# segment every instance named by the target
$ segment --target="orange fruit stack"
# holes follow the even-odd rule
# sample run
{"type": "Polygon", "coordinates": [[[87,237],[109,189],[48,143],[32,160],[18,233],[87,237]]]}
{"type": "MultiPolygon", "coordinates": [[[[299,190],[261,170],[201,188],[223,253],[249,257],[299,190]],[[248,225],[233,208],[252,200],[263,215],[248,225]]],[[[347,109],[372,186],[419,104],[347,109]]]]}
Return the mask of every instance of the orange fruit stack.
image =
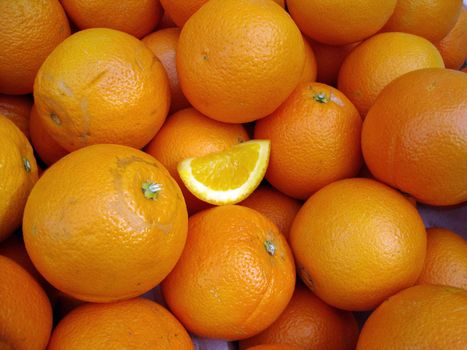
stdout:
{"type": "Polygon", "coordinates": [[[467,343],[467,72],[467,7],[457,0],[19,0],[0,2],[0,350],[177,349],[299,350],[464,349],[467,343]]]}

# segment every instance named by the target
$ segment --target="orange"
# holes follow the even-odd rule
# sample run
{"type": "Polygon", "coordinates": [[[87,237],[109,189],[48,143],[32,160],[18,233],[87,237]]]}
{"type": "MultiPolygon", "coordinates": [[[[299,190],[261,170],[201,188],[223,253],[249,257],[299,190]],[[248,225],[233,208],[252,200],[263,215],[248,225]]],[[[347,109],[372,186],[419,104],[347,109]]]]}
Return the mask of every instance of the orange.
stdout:
{"type": "Polygon", "coordinates": [[[467,343],[467,291],[451,287],[441,286],[423,285],[407,289],[391,297],[387,300],[370,315],[363,328],[357,346],[357,350],[365,350],[376,349],[380,350],[399,349],[463,349],[467,343]]]}
{"type": "Polygon", "coordinates": [[[354,317],[351,312],[339,310],[332,307],[323,302],[305,287],[298,284],[288,305],[284,311],[272,325],[262,332],[250,338],[240,342],[240,349],[249,349],[255,345],[272,343],[289,344],[297,346],[304,349],[313,350],[329,349],[344,350],[354,350],[358,336],[358,326],[354,317]]]}
{"type": "Polygon", "coordinates": [[[26,94],[32,92],[34,79],[39,68],[46,58],[58,44],[70,35],[70,27],[64,11],[58,0],[17,0],[13,1],[2,1],[0,5],[0,84],[0,93],[11,94],[26,94]]]}
{"type": "Polygon", "coordinates": [[[184,108],[189,107],[190,105],[183,93],[179,84],[178,74],[176,68],[176,58],[177,46],[180,34],[180,28],[168,28],[166,29],[162,29],[148,35],[142,39],[143,43],[150,49],[163,65],[168,76],[171,94],[171,105],[170,112],[172,113],[184,108]]]}
{"type": "Polygon", "coordinates": [[[52,327],[52,309],[49,301],[45,293],[36,281],[18,264],[6,257],[0,255],[0,349],[5,350],[13,349],[18,350],[42,350],[46,348],[52,327]]]}
{"type": "Polygon", "coordinates": [[[158,31],[159,30],[167,28],[177,27],[177,26],[170,17],[166,11],[163,11],[163,14],[161,18],[157,27],[158,31]]]}
{"type": "Polygon", "coordinates": [[[301,206],[301,202],[282,193],[272,187],[266,185],[262,185],[255,190],[251,195],[238,204],[256,210],[272,221],[278,228],[281,233],[288,239],[291,226],[294,218],[301,206]]]}
{"type": "MultiPolygon", "coordinates": [[[[161,3],[167,13],[179,27],[182,27],[189,18],[209,0],[186,0],[182,1],[176,0],[161,0],[161,3]]],[[[285,6],[285,0],[273,0],[278,4],[283,7],[285,6]]]]}
{"type": "Polygon", "coordinates": [[[303,41],[305,50],[305,61],[300,82],[311,82],[316,80],[318,67],[317,66],[317,61],[312,48],[310,45],[307,41],[305,37],[303,37],[303,41]]]}
{"type": "Polygon", "coordinates": [[[181,188],[186,201],[188,210],[191,214],[203,209],[207,208],[209,204],[200,200],[188,191],[179,176],[177,170],[178,163],[187,158],[192,157],[198,157],[226,150],[232,146],[241,142],[247,141],[249,138],[246,131],[242,125],[238,124],[229,124],[220,122],[209,118],[192,108],[188,108],[179,111],[169,117],[161,129],[150,143],[146,146],[145,151],[153,156],[161,162],[167,169],[173,178],[177,181],[181,188]]]}
{"type": "Polygon", "coordinates": [[[367,39],[350,52],[342,64],[338,78],[338,87],[354,104],[364,117],[379,94],[386,85],[396,78],[408,72],[424,68],[444,68],[443,60],[439,52],[433,44],[421,37],[405,33],[382,33],[367,39]]]}
{"type": "Polygon", "coordinates": [[[463,237],[447,229],[439,228],[431,228],[427,230],[427,253],[425,261],[425,265],[418,280],[418,284],[429,284],[446,285],[466,289],[467,291],[467,243],[463,237]]]}
{"type": "Polygon", "coordinates": [[[381,29],[391,15],[396,5],[397,0],[354,0],[350,1],[332,0],[311,1],[305,0],[287,0],[287,7],[292,17],[300,29],[304,34],[317,41],[325,44],[334,45],[343,45],[359,41],[369,37],[381,29]]]}
{"type": "Polygon", "coordinates": [[[398,0],[394,12],[385,25],[383,31],[400,32],[405,32],[421,36],[433,42],[437,42],[444,38],[454,26],[461,11],[462,5],[462,1],[456,0],[398,0]]]}
{"type": "Polygon", "coordinates": [[[164,167],[157,160],[141,151],[124,146],[103,144],[87,147],[69,154],[50,167],[41,177],[28,198],[24,214],[23,232],[26,249],[39,272],[56,288],[78,299],[87,301],[104,302],[130,298],[144,293],[156,286],[174,266],[182,252],[186,240],[187,222],[187,213],[180,189],[164,167]]]}
{"type": "Polygon", "coordinates": [[[467,9],[464,7],[455,25],[451,31],[440,41],[436,45],[442,56],[446,67],[453,69],[459,69],[464,63],[467,58],[467,9]]]}
{"type": "Polygon", "coordinates": [[[46,131],[64,148],[70,151],[92,144],[105,143],[123,144],[137,148],[143,147],[157,132],[165,120],[170,104],[170,94],[167,76],[161,63],[143,43],[131,35],[111,29],[95,28],[77,32],[59,45],[48,57],[38,72],[34,88],[35,104],[46,131]]]}
{"type": "Polygon", "coordinates": [[[182,255],[175,268],[161,284],[164,297],[171,310],[190,332],[202,337],[230,340],[241,339],[253,336],[268,327],[284,310],[292,295],[295,283],[295,271],[293,257],[285,239],[274,224],[255,210],[237,205],[226,205],[204,210],[190,217],[187,242],[182,255]]]}
{"type": "Polygon", "coordinates": [[[60,0],[67,14],[73,22],[79,29],[83,29],[99,27],[119,30],[140,38],[152,31],[157,25],[161,17],[162,9],[159,0],[122,0],[118,1],[106,0],[60,0]]]}
{"type": "Polygon", "coordinates": [[[253,138],[271,140],[271,153],[269,165],[265,178],[280,191],[294,198],[305,199],[324,186],[339,179],[355,176],[358,172],[361,164],[360,135],[362,121],[356,109],[343,93],[332,87],[319,83],[305,83],[299,85],[295,90],[279,108],[267,118],[257,121],[253,138]]]}
{"type": "Polygon", "coordinates": [[[183,92],[192,105],[202,113],[214,119],[225,122],[242,123],[259,119],[273,112],[289,95],[300,81],[305,61],[305,51],[302,35],[290,16],[279,6],[270,0],[210,0],[190,18],[183,28],[180,36],[177,54],[177,68],[183,92]]]}
{"type": "Polygon", "coordinates": [[[29,138],[29,117],[33,102],[30,96],[25,95],[23,96],[1,95],[0,93],[0,114],[1,114],[9,119],[24,133],[27,138],[29,138]]]}
{"type": "Polygon", "coordinates": [[[294,253],[299,273],[306,285],[328,304],[346,310],[369,310],[380,304],[383,300],[401,290],[414,285],[423,267],[426,250],[426,234],[422,220],[415,207],[398,192],[376,181],[362,178],[355,178],[335,182],[327,186],[309,198],[299,211],[292,226],[289,240],[294,253]]]}
{"type": "Polygon", "coordinates": [[[318,41],[308,40],[313,50],[317,64],[317,81],[326,84],[333,86],[336,86],[339,71],[343,61],[351,51],[358,43],[339,46],[328,45],[317,42],[318,41]]]}
{"type": "Polygon", "coordinates": [[[261,344],[263,345],[259,345],[252,347],[251,347],[246,350],[304,350],[303,348],[288,344],[261,344]]]}
{"type": "Polygon", "coordinates": [[[392,82],[383,90],[368,113],[362,129],[362,147],[365,160],[370,171],[376,178],[413,196],[418,201],[433,205],[452,205],[467,201],[467,75],[461,72],[445,69],[424,69],[405,74],[392,82]]]}
{"type": "Polygon", "coordinates": [[[0,114],[0,201],[0,241],[4,240],[15,230],[20,226],[26,201],[31,190],[38,178],[38,168],[34,157],[32,148],[24,134],[17,128],[15,124],[6,117],[0,114]]]}
{"type": "Polygon", "coordinates": [[[164,308],[155,302],[145,299],[133,299],[107,304],[87,304],[80,306],[73,310],[61,320],[53,332],[48,349],[53,350],[63,349],[72,350],[89,350],[125,349],[144,350],[149,349],[172,350],[190,350],[195,349],[187,332],[176,318],[164,308]]]}
{"type": "Polygon", "coordinates": [[[43,123],[38,114],[36,109],[34,105],[31,111],[29,121],[29,127],[31,142],[36,152],[44,163],[48,165],[51,165],[69,153],[61,146],[48,134],[43,125],[43,123]]]}

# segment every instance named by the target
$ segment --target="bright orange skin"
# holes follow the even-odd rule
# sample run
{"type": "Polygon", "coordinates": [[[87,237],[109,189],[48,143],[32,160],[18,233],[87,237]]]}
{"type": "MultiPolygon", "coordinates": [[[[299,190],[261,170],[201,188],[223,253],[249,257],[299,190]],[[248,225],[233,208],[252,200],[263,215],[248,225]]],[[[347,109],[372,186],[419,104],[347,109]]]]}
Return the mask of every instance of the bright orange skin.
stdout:
{"type": "Polygon", "coordinates": [[[25,135],[28,139],[30,137],[29,132],[29,117],[33,102],[29,95],[22,96],[6,95],[0,95],[0,114],[1,114],[11,120],[25,135]]]}
{"type": "Polygon", "coordinates": [[[467,289],[467,242],[463,237],[447,229],[439,228],[431,228],[427,230],[427,253],[423,270],[418,280],[418,284],[428,284],[445,285],[460,288],[467,289]]]}
{"type": "Polygon", "coordinates": [[[20,226],[26,201],[30,192],[38,178],[38,170],[32,147],[25,136],[15,124],[6,117],[0,114],[0,201],[0,242],[5,239],[15,230],[20,226]]]}
{"type": "Polygon", "coordinates": [[[240,205],[248,207],[257,211],[264,215],[274,223],[282,234],[288,239],[291,225],[297,213],[301,206],[301,202],[282,193],[272,187],[266,185],[262,185],[255,190],[251,195],[238,204],[240,205]]]}
{"type": "Polygon", "coordinates": [[[467,75],[458,71],[443,69],[425,69],[408,73],[395,80],[384,89],[368,113],[362,129],[362,149],[367,166],[376,178],[413,196],[418,201],[433,205],[452,205],[467,201],[467,75]]]}
{"type": "Polygon", "coordinates": [[[0,93],[11,94],[25,94],[33,92],[34,79],[39,68],[46,58],[58,44],[70,35],[70,27],[64,11],[58,0],[17,0],[13,1],[1,1],[0,6],[0,53],[0,93]]]}
{"type": "Polygon", "coordinates": [[[52,309],[49,301],[45,293],[37,282],[18,264],[6,257],[0,255],[0,349],[5,350],[15,349],[16,350],[42,350],[46,348],[52,327],[52,309]]]}
{"type": "Polygon", "coordinates": [[[344,60],[347,56],[358,43],[356,43],[340,46],[326,45],[310,39],[309,42],[313,50],[317,63],[317,81],[332,86],[336,86],[339,70],[344,60]]]}
{"type": "Polygon", "coordinates": [[[179,41],[177,55],[177,68],[183,92],[192,105],[202,113],[216,120],[233,123],[243,123],[259,119],[273,112],[287,97],[300,81],[305,61],[305,50],[301,33],[286,11],[270,0],[210,0],[186,22],[182,30],[179,41]]]}
{"type": "Polygon", "coordinates": [[[108,0],[60,0],[67,14],[73,22],[80,29],[96,28],[97,27],[119,30],[140,38],[149,33],[156,27],[161,17],[162,12],[162,8],[158,0],[122,0],[118,1],[108,0]]]}
{"type": "Polygon", "coordinates": [[[189,107],[190,105],[183,93],[180,86],[178,75],[176,68],[176,58],[177,46],[180,34],[180,28],[168,28],[166,29],[162,29],[148,35],[142,39],[143,43],[150,49],[163,65],[168,76],[171,94],[171,104],[170,113],[173,113],[181,109],[189,107]]]}
{"type": "Polygon", "coordinates": [[[42,176],[29,196],[24,213],[23,232],[26,248],[36,268],[56,288],[78,299],[97,302],[106,302],[130,298],[144,293],[156,286],[172,269],[182,252],[187,235],[187,212],[180,189],[164,167],[157,160],[141,151],[118,145],[94,145],[72,153],[63,158],[48,169],[42,176]],[[152,200],[145,193],[144,184],[159,184],[161,188],[152,200]]]}
{"type": "Polygon", "coordinates": [[[454,26],[462,9],[462,1],[458,0],[398,0],[394,12],[383,28],[383,31],[392,32],[405,32],[421,36],[435,43],[445,37],[454,26]]]}
{"type": "Polygon", "coordinates": [[[309,198],[299,211],[292,226],[289,241],[293,250],[300,276],[307,286],[328,304],[342,309],[355,311],[370,310],[395,293],[414,284],[422,270],[426,251],[426,234],[422,220],[415,207],[401,194],[387,186],[370,179],[355,178],[335,182],[327,186],[309,198]]]}
{"type": "Polygon", "coordinates": [[[359,331],[357,323],[352,313],[347,311],[338,310],[328,305],[318,298],[307,288],[298,284],[290,301],[286,309],[272,325],[262,332],[250,338],[240,342],[240,349],[251,349],[254,345],[265,344],[273,344],[273,343],[294,345],[304,349],[313,350],[331,349],[338,350],[351,350],[355,349],[359,331]]]}
{"type": "Polygon", "coordinates": [[[48,165],[51,165],[69,153],[69,152],[57,143],[47,132],[44,127],[35,107],[35,105],[31,110],[29,120],[29,127],[31,142],[35,150],[39,156],[42,161],[48,165]]]}
{"type": "Polygon", "coordinates": [[[169,350],[190,350],[194,349],[191,339],[186,331],[177,319],[163,307],[156,303],[147,299],[134,299],[108,304],[87,304],[77,307],[61,320],[53,332],[48,349],[53,350],[65,349],[70,350],[89,350],[127,349],[142,350],[152,349],[169,350]]]}
{"type": "Polygon", "coordinates": [[[392,296],[377,308],[370,316],[363,327],[356,350],[367,350],[418,349],[422,350],[437,349],[448,349],[459,350],[464,349],[467,342],[467,290],[443,286],[423,285],[406,289],[392,296]]]}
{"type": "Polygon", "coordinates": [[[305,51],[305,63],[300,82],[302,83],[305,82],[309,82],[316,81],[318,67],[317,66],[317,61],[312,48],[310,44],[308,42],[305,37],[303,39],[305,51]]]}
{"type": "Polygon", "coordinates": [[[35,105],[47,131],[62,147],[70,151],[93,144],[106,143],[122,144],[136,148],[140,148],[147,144],[163,124],[170,106],[170,91],[167,76],[161,63],[143,43],[131,35],[111,29],[94,28],[77,32],[59,45],[48,57],[38,72],[34,88],[35,105]]]}
{"type": "Polygon", "coordinates": [[[221,152],[228,149],[236,144],[249,140],[248,134],[243,126],[239,124],[230,124],[219,122],[205,116],[193,108],[188,108],[179,111],[169,117],[161,129],[150,143],[146,146],[145,151],[153,156],[161,162],[180,186],[187,204],[188,212],[192,214],[202,209],[206,209],[210,205],[194,196],[184,185],[177,171],[177,164],[188,157],[199,157],[211,153],[221,152]]]}
{"type": "Polygon", "coordinates": [[[319,83],[307,83],[299,85],[283,104],[271,115],[257,122],[255,127],[254,138],[271,140],[271,153],[266,178],[270,183],[280,191],[294,198],[305,199],[324,186],[339,179],[355,176],[358,172],[361,164],[360,135],[362,121],[358,112],[344,94],[332,87],[319,83]]]}
{"type": "Polygon", "coordinates": [[[292,255],[285,239],[274,224],[255,210],[237,205],[226,205],[204,210],[190,217],[187,243],[184,251],[175,268],[162,283],[162,289],[165,300],[172,311],[188,330],[201,337],[231,340],[250,337],[268,327],[284,310],[292,295],[295,284],[295,269],[292,255]]]}
{"type": "Polygon", "coordinates": [[[264,344],[260,345],[248,348],[247,350],[304,350],[303,348],[292,345],[286,344],[264,344]]]}
{"type": "Polygon", "coordinates": [[[383,88],[396,78],[408,72],[425,68],[444,68],[444,62],[439,52],[433,44],[421,37],[405,33],[383,33],[374,36],[363,42],[350,52],[342,64],[338,77],[338,88],[354,103],[361,115],[365,116],[383,88]]]}
{"type": "MultiPolygon", "coordinates": [[[[176,0],[162,0],[160,1],[165,11],[173,20],[179,27],[183,27],[186,21],[203,5],[210,0],[182,0],[184,1],[176,0]]],[[[283,7],[285,6],[285,0],[273,0],[278,4],[283,7]]]]}
{"type": "Polygon", "coordinates": [[[364,39],[372,35],[382,28],[391,15],[396,5],[397,0],[353,0],[349,1],[333,0],[310,1],[306,0],[287,0],[287,7],[292,17],[302,32],[309,37],[321,43],[332,45],[343,45],[353,43],[364,39]]]}
{"type": "Polygon", "coordinates": [[[464,7],[455,25],[451,31],[440,41],[436,45],[443,58],[446,68],[459,69],[464,63],[467,58],[467,8],[464,7]]]}

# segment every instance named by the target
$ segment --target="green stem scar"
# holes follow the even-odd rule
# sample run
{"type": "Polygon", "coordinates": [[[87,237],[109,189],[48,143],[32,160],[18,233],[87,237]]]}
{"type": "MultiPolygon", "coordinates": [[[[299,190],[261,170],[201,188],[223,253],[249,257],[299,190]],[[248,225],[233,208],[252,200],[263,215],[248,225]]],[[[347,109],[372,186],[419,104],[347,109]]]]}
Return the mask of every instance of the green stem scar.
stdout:
{"type": "Polygon", "coordinates": [[[267,240],[264,242],[264,246],[269,255],[274,256],[276,249],[276,247],[272,241],[267,240]]]}
{"type": "Polygon", "coordinates": [[[144,182],[142,185],[142,191],[146,199],[148,199],[153,200],[157,198],[158,194],[161,190],[163,185],[152,182],[144,182]]]}
{"type": "Polygon", "coordinates": [[[313,94],[313,99],[318,102],[321,103],[325,103],[329,102],[329,98],[324,92],[320,92],[314,95],[313,94]]]}
{"type": "Polygon", "coordinates": [[[23,164],[24,168],[28,174],[29,173],[31,172],[31,164],[29,160],[25,157],[22,157],[23,164]]]}
{"type": "Polygon", "coordinates": [[[50,117],[55,124],[60,125],[61,125],[61,121],[57,114],[53,112],[51,112],[50,115],[50,117]]]}

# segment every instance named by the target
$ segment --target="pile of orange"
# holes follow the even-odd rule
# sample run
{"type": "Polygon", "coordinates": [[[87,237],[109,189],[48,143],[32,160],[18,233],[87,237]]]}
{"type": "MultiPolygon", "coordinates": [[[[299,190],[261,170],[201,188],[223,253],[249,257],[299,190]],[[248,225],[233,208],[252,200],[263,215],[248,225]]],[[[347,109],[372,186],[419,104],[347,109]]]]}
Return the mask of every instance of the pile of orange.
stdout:
{"type": "Polygon", "coordinates": [[[0,350],[213,349],[220,345],[243,350],[462,349],[467,345],[467,234],[424,222],[417,202],[440,211],[459,210],[465,223],[467,195],[467,10],[459,0],[320,0],[104,0],[0,1],[0,350]]]}

